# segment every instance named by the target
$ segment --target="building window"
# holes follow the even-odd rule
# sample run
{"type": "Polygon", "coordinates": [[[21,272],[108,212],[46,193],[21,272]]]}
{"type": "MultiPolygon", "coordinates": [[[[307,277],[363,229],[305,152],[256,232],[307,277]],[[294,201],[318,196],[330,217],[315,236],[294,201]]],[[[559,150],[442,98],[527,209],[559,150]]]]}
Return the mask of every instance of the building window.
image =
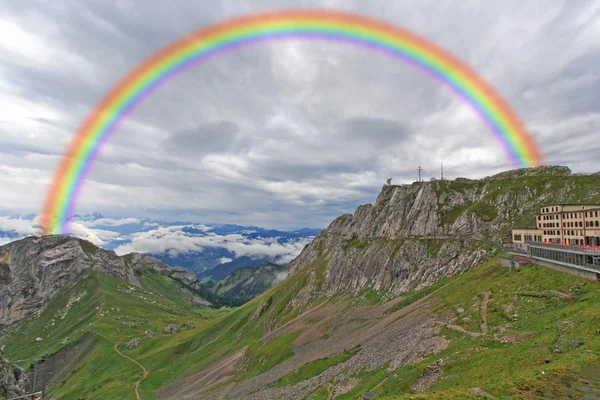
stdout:
{"type": "Polygon", "coordinates": [[[514,241],[522,241],[522,236],[519,234],[515,234],[514,237],[514,241]]]}

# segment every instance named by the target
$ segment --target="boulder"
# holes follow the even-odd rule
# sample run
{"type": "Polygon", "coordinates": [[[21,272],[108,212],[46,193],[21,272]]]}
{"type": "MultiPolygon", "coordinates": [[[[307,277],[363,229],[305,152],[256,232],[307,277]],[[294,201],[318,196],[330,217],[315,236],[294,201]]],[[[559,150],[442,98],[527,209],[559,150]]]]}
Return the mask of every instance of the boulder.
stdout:
{"type": "Polygon", "coordinates": [[[11,398],[26,395],[30,390],[30,383],[27,375],[24,370],[10,363],[7,359],[0,357],[0,396],[4,396],[1,398],[11,398]]]}
{"type": "Polygon", "coordinates": [[[176,333],[179,331],[179,327],[175,324],[169,324],[164,330],[165,333],[176,333]]]}
{"type": "Polygon", "coordinates": [[[184,268],[180,267],[175,267],[170,270],[169,276],[174,279],[182,283],[187,286],[191,286],[195,282],[197,281],[195,273],[184,268]]]}
{"type": "Polygon", "coordinates": [[[127,347],[128,349],[132,349],[138,347],[140,343],[140,339],[139,338],[135,338],[128,342],[127,347]]]}
{"type": "Polygon", "coordinates": [[[192,303],[200,306],[207,307],[211,306],[213,304],[208,301],[200,297],[193,297],[192,299],[192,303]]]}

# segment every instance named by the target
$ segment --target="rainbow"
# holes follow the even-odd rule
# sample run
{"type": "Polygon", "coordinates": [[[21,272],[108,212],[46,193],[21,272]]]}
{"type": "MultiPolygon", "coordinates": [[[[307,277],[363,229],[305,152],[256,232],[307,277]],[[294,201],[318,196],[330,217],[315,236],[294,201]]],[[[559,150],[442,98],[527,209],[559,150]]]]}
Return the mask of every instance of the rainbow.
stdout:
{"type": "Polygon", "coordinates": [[[293,10],[266,13],[238,18],[197,31],[177,41],[158,52],[137,67],[116,85],[86,119],[67,149],[55,174],[42,211],[42,229],[45,233],[60,234],[68,232],[69,219],[75,209],[77,199],[86,177],[104,145],[126,117],[154,91],[175,75],[218,54],[254,44],[281,39],[297,39],[322,40],[348,43],[390,55],[420,69],[447,86],[471,107],[504,147],[512,162],[518,166],[530,166],[542,163],[542,155],[521,121],[505,100],[482,78],[461,61],[433,43],[405,29],[358,15],[331,11],[293,10]]]}

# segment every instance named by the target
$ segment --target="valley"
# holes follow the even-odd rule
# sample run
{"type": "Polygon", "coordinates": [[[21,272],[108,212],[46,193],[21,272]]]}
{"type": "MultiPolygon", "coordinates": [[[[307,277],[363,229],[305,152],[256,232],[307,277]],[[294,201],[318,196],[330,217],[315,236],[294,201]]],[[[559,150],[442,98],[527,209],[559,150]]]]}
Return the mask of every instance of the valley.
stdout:
{"type": "MultiPolygon", "coordinates": [[[[56,399],[358,399],[437,399],[600,398],[600,320],[596,311],[600,303],[599,283],[534,264],[510,270],[499,263],[511,226],[529,221],[543,204],[573,201],[600,201],[600,185],[594,177],[572,175],[562,167],[519,170],[481,180],[459,180],[384,187],[375,204],[360,206],[354,214],[338,217],[288,265],[284,280],[239,306],[229,307],[201,294],[204,287],[194,277],[141,254],[117,258],[76,239],[37,238],[3,246],[13,253],[24,250],[32,264],[2,261],[8,277],[0,288],[19,287],[10,293],[14,301],[2,305],[11,322],[3,326],[0,343],[4,357],[31,373],[32,359],[37,360],[50,396],[56,399]],[[47,280],[49,268],[78,272],[69,279],[57,281],[63,286],[37,309],[37,286],[17,284],[15,279],[47,280]],[[31,286],[27,295],[20,289],[31,286]]],[[[239,270],[220,283],[221,294],[248,282],[257,269],[239,270]]]]}

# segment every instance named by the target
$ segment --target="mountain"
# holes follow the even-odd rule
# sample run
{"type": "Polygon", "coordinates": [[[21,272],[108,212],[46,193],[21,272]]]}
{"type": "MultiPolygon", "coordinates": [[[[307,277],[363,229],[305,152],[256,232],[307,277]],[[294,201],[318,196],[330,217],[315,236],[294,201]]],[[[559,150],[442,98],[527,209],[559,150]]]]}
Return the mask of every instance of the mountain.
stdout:
{"type": "Polygon", "coordinates": [[[266,291],[287,277],[287,273],[278,265],[266,262],[257,267],[245,267],[237,269],[226,276],[209,288],[220,295],[232,298],[243,299],[249,300],[266,291]]]}
{"type": "MultiPolygon", "coordinates": [[[[229,224],[204,224],[185,222],[169,222],[150,219],[130,218],[109,218],[97,213],[92,214],[74,215],[71,219],[71,227],[73,235],[90,241],[108,250],[114,250],[120,255],[135,252],[150,255],[169,265],[183,267],[200,275],[211,269],[219,270],[218,266],[225,264],[226,271],[220,274],[220,279],[232,271],[230,262],[243,259],[239,266],[259,265],[265,261],[285,265],[295,257],[309,241],[319,234],[322,230],[305,228],[291,231],[267,229],[254,226],[245,226],[229,224]]],[[[25,215],[12,217],[0,216],[0,245],[37,233],[35,216],[25,215]]]]}
{"type": "Polygon", "coordinates": [[[401,399],[562,398],[600,398],[600,339],[597,310],[600,305],[600,284],[533,264],[514,271],[499,265],[500,243],[509,239],[510,226],[531,224],[542,203],[600,203],[600,179],[596,176],[574,176],[564,167],[545,167],[513,171],[480,180],[461,179],[384,187],[373,205],[360,206],[354,214],[338,217],[287,266],[288,277],[268,291],[234,309],[195,306],[184,284],[150,268],[137,268],[133,272],[141,287],[106,272],[117,268],[94,264],[74,286],[62,289],[38,315],[32,314],[0,331],[6,357],[30,372],[31,358],[44,359],[38,369],[48,371],[48,394],[56,399],[86,398],[231,399],[346,399],[369,398],[401,399]]]}
{"type": "Polygon", "coordinates": [[[258,267],[263,264],[269,262],[262,259],[254,259],[250,257],[246,256],[242,256],[233,260],[232,261],[220,264],[199,274],[199,278],[208,278],[217,281],[224,279],[228,275],[232,273],[241,268],[258,267]]]}
{"type": "Polygon", "coordinates": [[[0,324],[9,325],[28,317],[39,316],[47,304],[62,292],[77,284],[81,277],[93,270],[122,280],[133,286],[142,287],[136,273],[146,269],[166,275],[191,289],[199,287],[194,274],[182,268],[172,268],[154,258],[144,255],[133,253],[120,257],[113,251],[101,249],[83,239],[61,236],[45,236],[43,237],[30,237],[10,243],[0,247],[0,324]]]}
{"type": "MultiPolygon", "coordinates": [[[[500,244],[510,241],[510,230],[514,227],[535,226],[535,217],[544,204],[589,203],[600,203],[600,179],[595,176],[574,176],[567,167],[549,166],[507,172],[480,180],[460,178],[453,181],[416,182],[411,185],[384,186],[375,203],[358,207],[355,213],[340,216],[318,237],[310,243],[288,267],[290,275],[312,265],[326,265],[319,291],[325,294],[346,291],[357,293],[371,288],[389,299],[410,290],[418,290],[434,283],[444,276],[452,276],[480,264],[496,253],[500,244]]],[[[314,284],[303,290],[315,292],[314,284]]]]}

